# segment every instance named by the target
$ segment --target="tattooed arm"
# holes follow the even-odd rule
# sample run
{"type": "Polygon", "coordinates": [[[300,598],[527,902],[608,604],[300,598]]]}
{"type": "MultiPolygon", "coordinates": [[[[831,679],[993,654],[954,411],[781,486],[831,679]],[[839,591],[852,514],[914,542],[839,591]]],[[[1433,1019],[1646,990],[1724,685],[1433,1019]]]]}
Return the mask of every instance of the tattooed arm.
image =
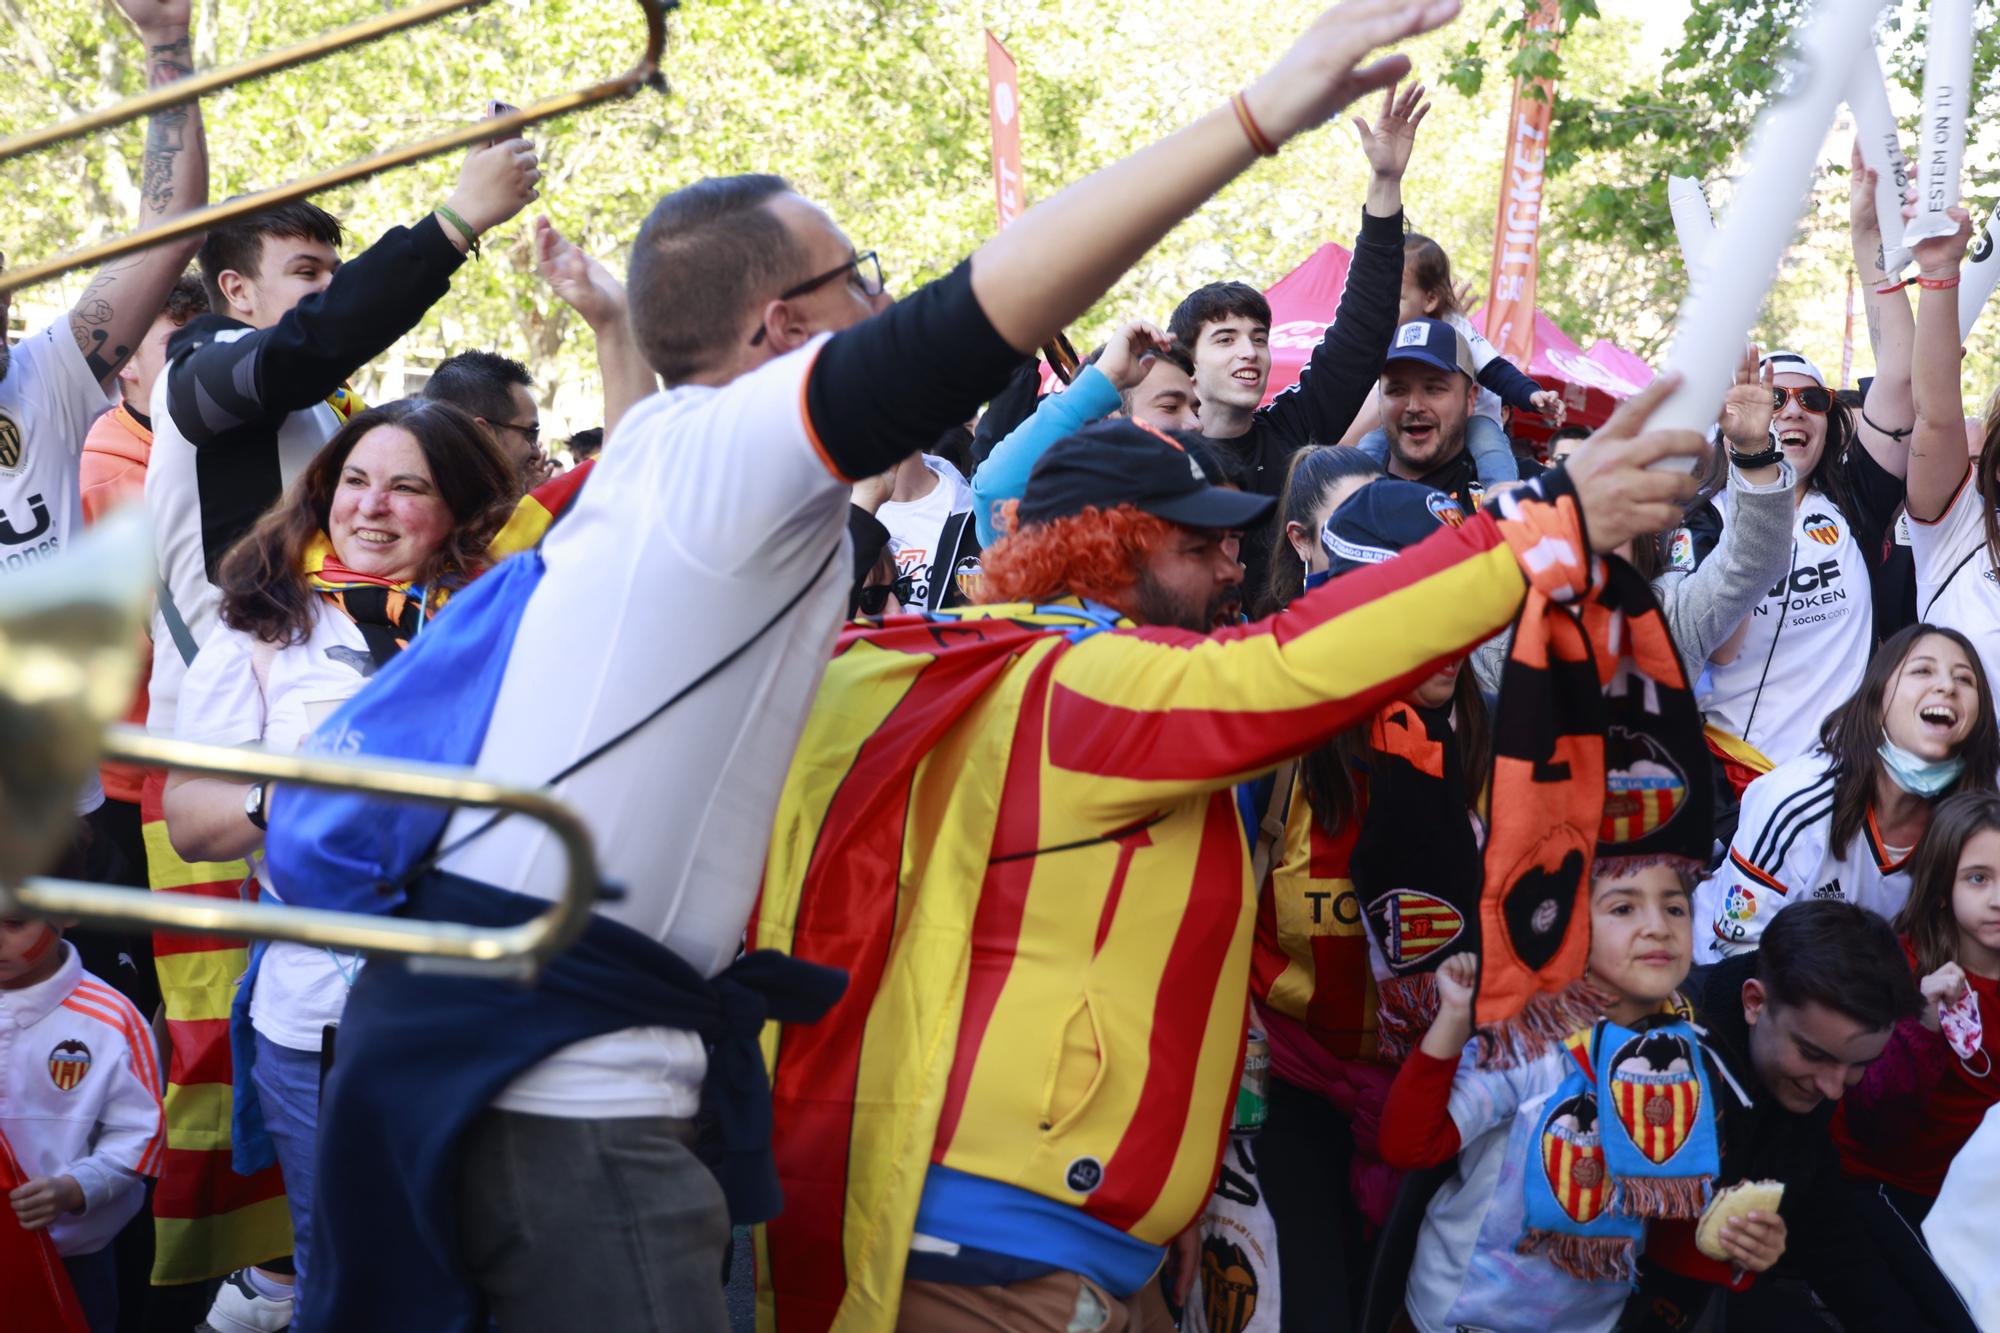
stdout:
{"type": "MultiPolygon", "coordinates": [[[[70,313],[70,327],[89,367],[106,389],[154,320],[202,240],[199,234],[112,261],[98,272],[70,313]]],[[[149,227],[205,206],[208,193],[208,165],[199,103],[164,108],[149,119],[141,175],[140,228],[149,227]]],[[[190,0],[118,0],[121,9],[137,28],[144,47],[149,87],[159,87],[193,73],[189,28],[190,0]]]]}

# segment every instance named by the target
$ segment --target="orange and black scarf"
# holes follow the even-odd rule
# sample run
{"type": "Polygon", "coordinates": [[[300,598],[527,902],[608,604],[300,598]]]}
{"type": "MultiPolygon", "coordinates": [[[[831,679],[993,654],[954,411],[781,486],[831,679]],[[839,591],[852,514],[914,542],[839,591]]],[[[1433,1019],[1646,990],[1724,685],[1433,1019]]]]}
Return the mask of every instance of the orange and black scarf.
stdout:
{"type": "Polygon", "coordinates": [[[420,629],[425,619],[442,606],[448,595],[443,587],[430,594],[420,585],[383,579],[352,571],[339,562],[323,533],[307,546],[301,568],[310,586],[351,620],[360,631],[377,670],[402,650],[420,629]]]}

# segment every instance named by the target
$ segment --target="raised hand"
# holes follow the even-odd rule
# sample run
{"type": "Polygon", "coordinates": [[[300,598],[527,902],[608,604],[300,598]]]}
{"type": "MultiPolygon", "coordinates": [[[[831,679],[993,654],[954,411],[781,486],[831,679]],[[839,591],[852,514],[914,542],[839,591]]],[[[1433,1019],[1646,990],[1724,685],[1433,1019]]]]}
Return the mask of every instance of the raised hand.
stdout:
{"type": "Polygon", "coordinates": [[[1538,412],[1550,423],[1553,428],[1560,429],[1566,420],[1566,405],[1561,394],[1556,390],[1545,389],[1531,395],[1531,401],[1538,412]]]}
{"type": "Polygon", "coordinates": [[[1121,324],[1107,341],[1095,364],[1121,394],[1136,388],[1145,378],[1152,366],[1155,352],[1166,347],[1170,341],[1169,336],[1147,320],[1133,319],[1121,324]]]}
{"type": "Polygon", "coordinates": [[[626,319],[628,308],[625,286],[602,264],[563,236],[546,216],[535,219],[534,234],[538,271],[559,298],[576,310],[595,329],[626,319]]]}
{"type": "Polygon", "coordinates": [[[1431,104],[1423,101],[1426,88],[1419,81],[1400,93],[1393,84],[1386,90],[1380,114],[1372,127],[1364,117],[1354,117],[1353,123],[1359,133],[1363,150],[1376,176],[1398,180],[1403,176],[1414,146],[1417,127],[1429,112],[1431,104]]]}
{"type": "Polygon", "coordinates": [[[1921,1021],[1932,1031],[1941,1031],[1940,1010],[1956,1002],[1963,996],[1968,984],[1964,970],[1955,962],[1948,962],[1920,980],[1920,992],[1925,1006],[1921,1021]]]}
{"type": "Polygon", "coordinates": [[[1882,242],[1880,219],[1873,200],[1879,175],[1865,166],[1858,135],[1852,147],[1850,166],[1850,229],[1856,254],[1874,253],[1879,261],[1882,242]]]}
{"type": "MultiPolygon", "coordinates": [[[[1955,232],[1941,237],[1932,237],[1917,241],[1910,246],[1923,278],[1946,279],[1956,277],[1971,240],[1972,226],[1969,212],[1960,204],[1946,209],[1946,215],[1958,224],[1955,232]]],[[[1913,185],[1906,193],[1903,211],[1906,222],[1916,217],[1917,192],[1913,185]]]]}
{"type": "Polygon", "coordinates": [[[1409,58],[1396,53],[1363,63],[1380,46],[1437,29],[1458,15],[1461,0],[1349,0],[1322,13],[1316,21],[1270,70],[1245,90],[1246,101],[1264,131],[1278,144],[1324,123],[1344,107],[1375,90],[1391,88],[1410,72],[1409,58]]]}
{"type": "Polygon", "coordinates": [[[1436,971],[1441,1015],[1447,1012],[1463,1015],[1469,1019],[1474,1001],[1478,974],[1477,959],[1472,953],[1462,952],[1445,960],[1436,971]]]}
{"type": "Polygon", "coordinates": [[[1723,437],[1738,452],[1751,454],[1764,452],[1769,442],[1769,430],[1774,411],[1773,368],[1767,365],[1759,372],[1759,350],[1752,344],[1735,373],[1733,385],[1725,396],[1718,424],[1723,437]]]}
{"type": "Polygon", "coordinates": [[[537,187],[542,177],[533,142],[520,137],[474,148],[468,155],[447,205],[479,235],[511,219],[538,197],[537,187]]]}
{"type": "Polygon", "coordinates": [[[1700,433],[1687,430],[1645,430],[1650,415],[1681,380],[1678,374],[1666,374],[1620,406],[1609,421],[1566,461],[1565,467],[1582,511],[1591,546],[1598,553],[1614,553],[1632,538],[1660,532],[1683,522],[1683,506],[1694,495],[1697,483],[1691,472],[1653,468],[1676,458],[1699,458],[1706,445],[1700,433]]]}

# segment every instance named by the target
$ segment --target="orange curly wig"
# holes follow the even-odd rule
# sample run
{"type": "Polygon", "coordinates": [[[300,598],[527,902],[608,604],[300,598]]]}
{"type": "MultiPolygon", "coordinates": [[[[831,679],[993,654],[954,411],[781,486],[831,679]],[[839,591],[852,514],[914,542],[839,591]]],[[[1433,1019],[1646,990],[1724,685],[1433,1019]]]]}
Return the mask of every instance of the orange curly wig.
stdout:
{"type": "Polygon", "coordinates": [[[1166,521],[1125,504],[1105,511],[1091,506],[1079,513],[1020,529],[1015,522],[1014,500],[1003,509],[1001,524],[1010,534],[981,554],[981,603],[1044,602],[1067,594],[1113,604],[1125,600],[1151,553],[1167,539],[1174,528],[1166,521]]]}

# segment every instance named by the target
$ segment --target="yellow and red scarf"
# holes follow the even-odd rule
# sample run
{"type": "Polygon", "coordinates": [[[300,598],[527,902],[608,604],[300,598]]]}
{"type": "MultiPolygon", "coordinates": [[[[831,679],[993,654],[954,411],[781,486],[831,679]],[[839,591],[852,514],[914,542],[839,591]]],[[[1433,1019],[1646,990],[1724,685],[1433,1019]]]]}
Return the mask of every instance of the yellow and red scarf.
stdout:
{"type": "Polygon", "coordinates": [[[361,632],[377,667],[384,665],[407,645],[428,617],[443,606],[450,592],[442,586],[431,592],[409,581],[393,581],[353,571],[340,563],[324,533],[307,545],[302,561],[302,571],[309,585],[353,622],[361,632]]]}

